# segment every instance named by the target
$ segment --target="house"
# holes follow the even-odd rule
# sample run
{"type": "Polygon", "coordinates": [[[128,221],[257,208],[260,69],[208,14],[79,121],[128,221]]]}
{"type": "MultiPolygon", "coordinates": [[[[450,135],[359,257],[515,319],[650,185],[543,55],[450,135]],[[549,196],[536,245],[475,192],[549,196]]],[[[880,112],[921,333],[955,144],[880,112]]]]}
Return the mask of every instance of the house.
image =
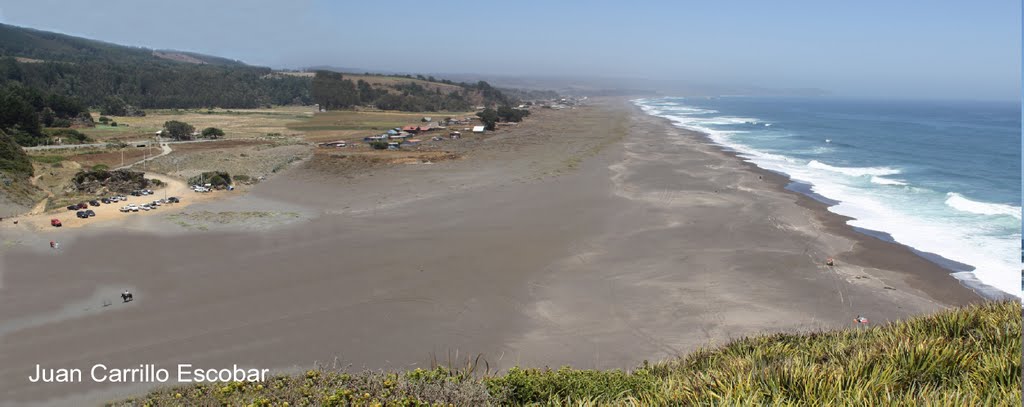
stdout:
{"type": "Polygon", "coordinates": [[[457,139],[461,138],[461,132],[457,131],[454,131],[449,133],[449,137],[452,139],[457,139]]]}
{"type": "Polygon", "coordinates": [[[336,141],[327,142],[321,143],[318,145],[321,147],[327,147],[340,148],[345,147],[347,146],[347,142],[343,140],[338,140],[336,141]]]}
{"type": "Polygon", "coordinates": [[[400,144],[397,142],[388,142],[388,146],[387,149],[390,150],[396,150],[400,149],[400,144]]]}
{"type": "Polygon", "coordinates": [[[404,142],[407,144],[412,145],[416,145],[420,144],[421,140],[419,139],[409,139],[404,142]]]}
{"type": "Polygon", "coordinates": [[[484,133],[485,129],[485,126],[479,125],[480,126],[475,126],[472,128],[472,132],[475,133],[484,133]]]}

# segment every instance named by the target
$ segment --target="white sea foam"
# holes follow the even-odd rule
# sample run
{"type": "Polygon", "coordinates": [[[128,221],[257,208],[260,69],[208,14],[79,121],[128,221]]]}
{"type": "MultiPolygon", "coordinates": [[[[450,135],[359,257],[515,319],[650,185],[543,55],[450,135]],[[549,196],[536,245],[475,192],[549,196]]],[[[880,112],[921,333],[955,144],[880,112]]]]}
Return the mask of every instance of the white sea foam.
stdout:
{"type": "Polygon", "coordinates": [[[882,185],[890,185],[901,186],[908,185],[904,181],[896,179],[885,178],[881,176],[871,176],[870,181],[872,183],[882,185]]]}
{"type": "Polygon", "coordinates": [[[696,119],[697,123],[708,125],[721,125],[744,124],[757,124],[758,120],[754,118],[735,117],[723,116],[719,116],[703,119],[696,119]]]}
{"type": "Polygon", "coordinates": [[[946,205],[959,211],[983,215],[1010,216],[1020,219],[1022,219],[1021,208],[1011,205],[973,201],[955,192],[947,193],[946,205]]]}
{"type": "Polygon", "coordinates": [[[872,176],[882,176],[899,174],[901,170],[887,167],[842,167],[827,165],[816,160],[812,160],[807,165],[807,167],[841,173],[851,177],[872,176]]]}
{"type": "Polygon", "coordinates": [[[841,202],[829,208],[831,212],[854,218],[848,222],[851,226],[886,232],[896,241],[921,251],[940,255],[948,259],[975,267],[970,273],[980,282],[999,290],[1021,298],[1021,233],[992,232],[996,230],[1019,230],[1020,207],[971,201],[958,194],[943,195],[927,189],[910,187],[898,189],[877,187],[872,188],[865,185],[906,185],[904,181],[884,177],[901,173],[899,169],[888,167],[843,167],[826,164],[816,160],[808,161],[758,150],[738,142],[732,137],[736,132],[718,130],[708,123],[680,111],[661,115],[681,127],[706,133],[712,141],[737,152],[740,157],[762,168],[787,174],[794,180],[810,184],[815,193],[841,202]],[[991,216],[976,220],[955,216],[961,212],[989,215],[1009,215],[1015,218],[991,216]]]}

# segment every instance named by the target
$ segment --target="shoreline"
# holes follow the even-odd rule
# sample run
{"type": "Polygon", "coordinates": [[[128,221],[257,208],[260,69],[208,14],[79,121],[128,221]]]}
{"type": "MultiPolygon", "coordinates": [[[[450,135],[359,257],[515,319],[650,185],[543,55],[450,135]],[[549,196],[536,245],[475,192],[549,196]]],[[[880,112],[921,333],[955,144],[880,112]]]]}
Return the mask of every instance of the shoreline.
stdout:
{"type": "MultiPolygon", "coordinates": [[[[750,171],[762,177],[778,190],[793,195],[795,204],[812,211],[831,233],[857,241],[858,246],[852,253],[852,263],[875,268],[901,271],[915,286],[932,295],[939,301],[963,305],[982,300],[994,300],[1007,299],[1013,296],[980,282],[972,277],[975,287],[971,287],[967,281],[954,275],[966,271],[945,267],[925,255],[932,255],[948,263],[959,264],[938,254],[921,252],[911,247],[893,240],[887,240],[859,230],[846,222],[854,218],[829,211],[829,208],[840,202],[827,197],[795,190],[790,187],[796,184],[807,185],[793,179],[787,174],[765,169],[743,158],[736,152],[715,142],[706,133],[677,126],[671,120],[646,113],[631,101],[627,102],[635,109],[635,113],[651,117],[661,121],[667,126],[691,133],[702,142],[714,147],[719,153],[736,160],[750,171]],[[935,281],[937,275],[943,275],[949,278],[955,285],[968,290],[976,298],[972,298],[946,282],[935,281]],[[896,255],[873,256],[878,253],[892,253],[896,255]],[[909,255],[917,259],[905,258],[909,255]]],[[[869,232],[886,233],[880,231],[869,232]]]]}
{"type": "MultiPolygon", "coordinates": [[[[197,205],[192,211],[224,212],[283,208],[303,214],[291,221],[197,231],[154,218],[99,228],[68,244],[60,253],[15,249],[4,252],[0,305],[0,390],[19,402],[97,402],[142,391],[85,384],[39,387],[25,381],[35,364],[71,368],[98,363],[114,366],[187,363],[215,367],[235,364],[292,372],[332,357],[355,369],[405,370],[428,366],[438,354],[482,355],[492,368],[560,366],[606,369],[635,367],[644,360],[664,360],[751,335],[847,328],[856,314],[870,316],[873,323],[899,320],[979,299],[956,283],[951,295],[934,294],[905,273],[855,265],[861,257],[924,261],[886,245],[869,253],[846,252],[854,240],[834,233],[819,218],[826,212],[792,204],[801,196],[762,179],[744,163],[689,133],[636,110],[620,99],[604,99],[572,111],[538,111],[528,123],[476,143],[465,159],[387,167],[363,176],[341,177],[301,165],[254,187],[245,195],[197,205]],[[100,304],[128,287],[138,296],[130,303],[100,304]],[[833,254],[839,262],[833,269],[820,262],[833,254]]],[[[920,273],[920,278],[946,283],[936,276],[920,273]]]]}

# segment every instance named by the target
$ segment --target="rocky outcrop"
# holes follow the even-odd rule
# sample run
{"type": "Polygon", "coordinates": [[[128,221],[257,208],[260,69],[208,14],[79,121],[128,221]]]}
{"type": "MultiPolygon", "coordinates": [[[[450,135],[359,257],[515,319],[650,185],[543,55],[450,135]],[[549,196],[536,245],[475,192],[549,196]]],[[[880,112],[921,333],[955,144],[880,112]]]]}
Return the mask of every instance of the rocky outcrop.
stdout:
{"type": "Polygon", "coordinates": [[[83,192],[93,194],[118,193],[126,194],[136,190],[148,188],[149,184],[149,180],[145,179],[142,172],[126,170],[116,170],[112,171],[102,170],[80,171],[74,178],[72,182],[72,189],[76,192],[83,192]]]}

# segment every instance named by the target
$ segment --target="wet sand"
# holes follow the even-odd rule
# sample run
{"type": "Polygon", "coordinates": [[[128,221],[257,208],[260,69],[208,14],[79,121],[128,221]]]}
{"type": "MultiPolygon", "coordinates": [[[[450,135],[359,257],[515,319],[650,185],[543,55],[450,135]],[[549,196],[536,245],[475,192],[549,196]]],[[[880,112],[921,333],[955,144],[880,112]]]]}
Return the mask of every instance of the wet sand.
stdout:
{"type": "Polygon", "coordinates": [[[173,370],[178,362],[213,368],[240,366],[281,370],[306,369],[316,362],[374,369],[429,367],[431,361],[482,354],[491,367],[572,365],[581,368],[629,368],[751,334],[846,327],[858,313],[880,323],[980,299],[939,268],[899,246],[855,234],[821,204],[784,189],[781,177],[755,170],[694,134],[642,114],[622,100],[606,100],[572,111],[540,111],[525,124],[477,144],[459,160],[386,168],[342,178],[299,167],[257,186],[245,197],[194,204],[189,210],[218,211],[278,210],[298,214],[293,220],[251,228],[244,224],[213,225],[206,231],[187,230],[162,217],[135,218],[129,226],[107,223],[90,228],[16,236],[0,230],[0,237],[22,243],[3,249],[0,282],[0,393],[11,404],[100,402],[145,390],[154,385],[118,386],[85,383],[33,384],[27,379],[36,366],[88,369],[97,362],[125,368],[148,362],[173,370]],[[60,254],[34,248],[56,233],[66,242],[60,254]],[[132,288],[137,300],[123,305],[117,296],[125,288],[132,288]],[[837,259],[835,268],[822,264],[827,256],[837,259]]]}

